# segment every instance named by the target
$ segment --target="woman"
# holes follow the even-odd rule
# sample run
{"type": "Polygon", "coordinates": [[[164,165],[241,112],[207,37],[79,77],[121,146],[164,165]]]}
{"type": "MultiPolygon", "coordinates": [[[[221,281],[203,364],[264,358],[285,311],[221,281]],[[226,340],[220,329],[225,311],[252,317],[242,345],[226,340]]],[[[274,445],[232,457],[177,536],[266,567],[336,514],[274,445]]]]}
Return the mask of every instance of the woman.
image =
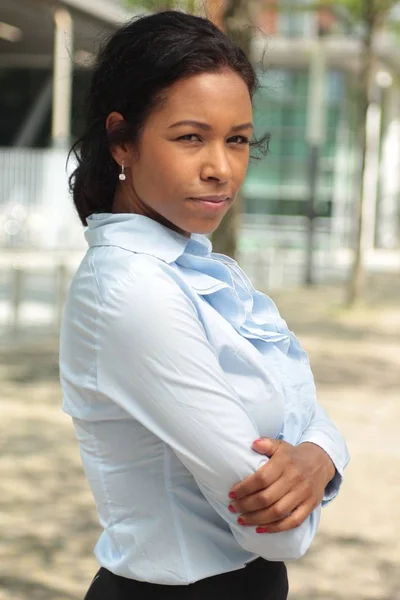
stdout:
{"type": "Polygon", "coordinates": [[[284,560],[297,559],[307,550],[318,527],[321,505],[336,496],[348,457],[344,441],[316,400],[313,380],[306,355],[269,298],[254,289],[235,261],[212,252],[206,235],[214,231],[234,201],[247,171],[252,130],[252,97],[258,82],[248,59],[209,21],[170,10],[130,22],[113,36],[100,54],[91,85],[86,130],[79,143],[78,164],[71,181],[75,205],[86,231],[89,248],[73,280],[65,310],[60,343],[60,372],[64,398],[63,408],[72,418],[103,531],[94,551],[101,566],[87,593],[86,600],[201,599],[242,598],[264,600],[285,600],[288,589],[284,560]]]}

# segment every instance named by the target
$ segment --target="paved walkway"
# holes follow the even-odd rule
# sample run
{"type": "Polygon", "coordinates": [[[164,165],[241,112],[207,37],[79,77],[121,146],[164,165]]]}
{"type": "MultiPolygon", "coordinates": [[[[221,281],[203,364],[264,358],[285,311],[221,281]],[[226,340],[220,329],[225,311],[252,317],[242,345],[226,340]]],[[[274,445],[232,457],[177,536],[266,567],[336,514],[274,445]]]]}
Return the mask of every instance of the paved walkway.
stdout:
{"type": "MultiPolygon", "coordinates": [[[[317,381],[320,399],[347,438],[352,458],[341,494],[335,502],[324,510],[320,531],[310,551],[300,562],[290,564],[291,600],[400,600],[400,449],[399,434],[400,412],[400,294],[394,297],[390,280],[385,287],[371,288],[373,308],[361,309],[350,315],[340,309],[340,290],[328,289],[314,291],[293,290],[273,295],[283,315],[309,352],[317,381]]],[[[91,552],[98,533],[92,499],[83,476],[77,449],[69,419],[60,412],[60,390],[57,377],[57,339],[40,339],[0,350],[0,410],[2,415],[0,465],[0,600],[81,600],[97,566],[91,552]]]]}

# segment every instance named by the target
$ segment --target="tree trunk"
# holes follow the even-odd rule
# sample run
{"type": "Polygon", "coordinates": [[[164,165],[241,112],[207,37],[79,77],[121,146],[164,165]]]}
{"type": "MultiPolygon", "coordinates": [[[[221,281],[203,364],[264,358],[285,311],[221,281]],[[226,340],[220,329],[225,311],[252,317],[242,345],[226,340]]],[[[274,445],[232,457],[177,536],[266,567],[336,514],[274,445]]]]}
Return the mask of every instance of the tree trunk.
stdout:
{"type": "Polygon", "coordinates": [[[364,282],[363,247],[364,205],[364,182],[366,161],[367,145],[367,117],[371,101],[371,87],[374,68],[373,41],[378,22],[378,15],[374,0],[364,0],[363,9],[363,20],[365,24],[366,30],[363,47],[363,63],[360,82],[359,98],[360,114],[360,130],[359,134],[360,146],[362,154],[361,173],[361,178],[358,202],[356,208],[356,237],[353,262],[349,279],[347,293],[347,306],[352,307],[360,297],[362,293],[364,282]]]}
{"type": "MultiPolygon", "coordinates": [[[[223,14],[222,27],[226,34],[250,57],[251,44],[252,34],[250,12],[251,0],[227,0],[223,14]]],[[[233,205],[226,215],[218,228],[212,236],[213,250],[220,253],[225,254],[235,259],[237,254],[237,240],[240,229],[240,224],[242,208],[242,201],[239,193],[233,205]]],[[[210,2],[211,10],[209,16],[218,26],[221,22],[218,14],[212,14],[213,7],[215,9],[216,1],[210,2]]],[[[219,5],[221,8],[221,1],[219,5]]]]}

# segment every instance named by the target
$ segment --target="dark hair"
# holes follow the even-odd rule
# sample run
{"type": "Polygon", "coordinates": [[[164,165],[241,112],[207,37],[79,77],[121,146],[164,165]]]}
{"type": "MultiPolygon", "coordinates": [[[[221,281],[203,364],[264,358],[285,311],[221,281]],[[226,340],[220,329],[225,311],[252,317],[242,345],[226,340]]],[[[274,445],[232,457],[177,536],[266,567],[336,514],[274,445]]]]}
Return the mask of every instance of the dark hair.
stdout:
{"type": "MultiPolygon", "coordinates": [[[[258,85],[257,76],[245,53],[208,19],[190,15],[177,11],[164,11],[153,15],[135,18],[113,34],[99,54],[92,78],[87,104],[86,129],[71,149],[79,163],[69,180],[74,203],[83,225],[90,214],[98,212],[111,212],[118,176],[118,166],[111,155],[110,148],[121,143],[138,141],[147,117],[162,102],[162,92],[179,80],[198,74],[228,68],[238,73],[246,83],[252,98],[258,85]],[[125,120],[107,133],[105,124],[107,116],[113,111],[121,113],[125,120]]],[[[261,140],[251,142],[254,147],[267,148],[269,136],[265,135],[261,140]]]]}

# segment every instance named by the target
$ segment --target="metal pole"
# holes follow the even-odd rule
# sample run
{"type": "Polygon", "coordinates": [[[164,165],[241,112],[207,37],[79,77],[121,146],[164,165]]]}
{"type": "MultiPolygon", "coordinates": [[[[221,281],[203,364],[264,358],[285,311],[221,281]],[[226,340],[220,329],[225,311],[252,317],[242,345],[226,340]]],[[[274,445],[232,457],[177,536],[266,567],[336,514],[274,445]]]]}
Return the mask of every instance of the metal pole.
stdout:
{"type": "Polygon", "coordinates": [[[309,188],[309,194],[306,213],[307,219],[307,234],[305,264],[304,283],[311,286],[314,282],[313,263],[314,256],[315,234],[316,202],[320,152],[320,147],[324,143],[326,134],[326,88],[325,84],[326,64],[325,46],[323,41],[319,35],[314,42],[311,55],[309,76],[308,111],[307,133],[306,137],[309,144],[308,172],[309,188]]]}
{"type": "Polygon", "coordinates": [[[309,193],[306,212],[307,220],[306,260],[305,263],[305,274],[304,281],[306,285],[312,285],[314,282],[314,257],[315,235],[315,226],[316,210],[317,180],[319,169],[320,150],[318,145],[312,143],[309,150],[308,180],[309,182],[309,193]]]}
{"type": "Polygon", "coordinates": [[[400,218],[400,204],[398,200],[400,196],[400,87],[399,83],[394,83],[385,93],[385,119],[383,137],[382,160],[380,179],[381,187],[381,196],[379,204],[378,229],[378,241],[380,248],[395,249],[400,243],[400,232],[399,228],[400,218]]]}
{"type": "Polygon", "coordinates": [[[13,267],[11,271],[12,283],[12,299],[11,297],[12,316],[11,327],[13,335],[18,335],[20,328],[20,311],[23,295],[23,281],[25,273],[19,265],[13,267]]]}
{"type": "Polygon", "coordinates": [[[362,234],[362,262],[365,264],[368,252],[374,249],[375,245],[375,237],[379,176],[380,162],[381,164],[380,150],[381,128],[382,110],[381,106],[382,100],[382,94],[381,89],[377,86],[375,90],[375,98],[368,108],[367,119],[367,135],[366,166],[364,174],[364,187],[363,210],[364,214],[362,234]]]}
{"type": "Polygon", "coordinates": [[[55,31],[54,40],[54,65],[53,88],[52,137],[52,141],[53,147],[64,148],[68,147],[70,139],[71,109],[72,84],[73,70],[73,22],[69,12],[64,9],[57,9],[54,14],[55,31]]]}

